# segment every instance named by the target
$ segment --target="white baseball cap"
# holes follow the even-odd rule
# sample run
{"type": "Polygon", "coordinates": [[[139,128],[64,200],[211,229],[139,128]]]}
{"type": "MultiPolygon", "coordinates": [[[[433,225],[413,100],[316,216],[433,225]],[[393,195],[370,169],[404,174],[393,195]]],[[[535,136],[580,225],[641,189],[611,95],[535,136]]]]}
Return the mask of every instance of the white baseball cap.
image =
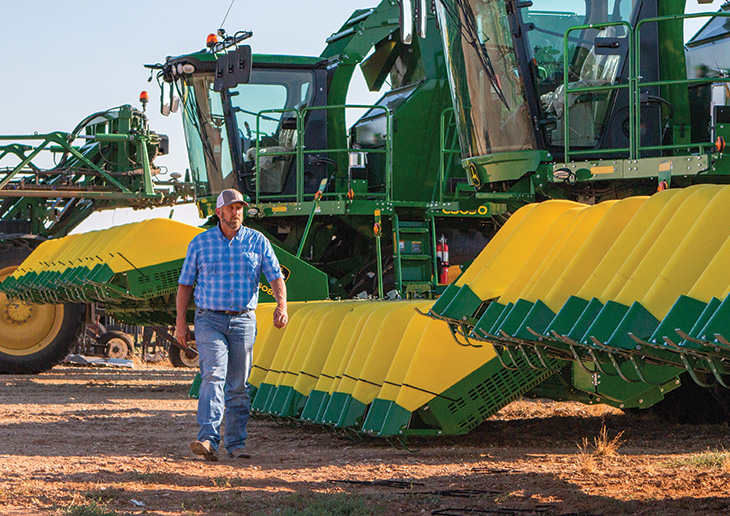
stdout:
{"type": "Polygon", "coordinates": [[[243,203],[243,205],[247,207],[249,205],[244,199],[240,192],[234,189],[227,189],[222,191],[219,195],[217,199],[216,206],[217,209],[238,202],[243,203]]]}

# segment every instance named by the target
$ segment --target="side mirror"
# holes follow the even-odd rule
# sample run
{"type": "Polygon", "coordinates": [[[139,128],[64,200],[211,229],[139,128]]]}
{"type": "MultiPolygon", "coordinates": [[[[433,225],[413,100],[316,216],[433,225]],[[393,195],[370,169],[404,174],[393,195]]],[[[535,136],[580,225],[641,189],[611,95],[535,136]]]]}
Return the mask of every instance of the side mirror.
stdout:
{"type": "Polygon", "coordinates": [[[252,53],[250,45],[241,45],[234,50],[226,53],[217,55],[216,66],[213,89],[216,92],[221,92],[225,89],[231,88],[249,81],[251,70],[252,53]]]}
{"type": "Polygon", "coordinates": [[[414,17],[412,0],[400,0],[400,10],[399,23],[401,34],[401,39],[404,44],[409,45],[412,43],[413,39],[414,17]]]}

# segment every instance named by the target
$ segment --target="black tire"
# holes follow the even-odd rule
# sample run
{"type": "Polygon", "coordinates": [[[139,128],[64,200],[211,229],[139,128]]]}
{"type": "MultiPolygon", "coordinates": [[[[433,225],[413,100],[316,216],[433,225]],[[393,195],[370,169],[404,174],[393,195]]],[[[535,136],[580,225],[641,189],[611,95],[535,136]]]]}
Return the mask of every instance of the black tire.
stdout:
{"type": "Polygon", "coordinates": [[[119,358],[123,359],[132,357],[134,353],[134,342],[132,336],[120,331],[112,330],[114,331],[108,331],[100,336],[97,340],[97,343],[102,346],[107,346],[106,355],[110,358],[119,358]]]}
{"type": "Polygon", "coordinates": [[[198,355],[196,354],[188,353],[184,350],[175,346],[170,346],[168,353],[171,364],[175,367],[195,368],[199,367],[198,355]]]}
{"type": "MultiPolygon", "coordinates": [[[[35,374],[49,370],[63,360],[76,340],[83,327],[85,308],[82,304],[30,305],[9,298],[0,291],[0,374],[35,374]]],[[[31,252],[33,248],[27,241],[6,241],[0,243],[0,282],[13,273],[31,252]]]]}

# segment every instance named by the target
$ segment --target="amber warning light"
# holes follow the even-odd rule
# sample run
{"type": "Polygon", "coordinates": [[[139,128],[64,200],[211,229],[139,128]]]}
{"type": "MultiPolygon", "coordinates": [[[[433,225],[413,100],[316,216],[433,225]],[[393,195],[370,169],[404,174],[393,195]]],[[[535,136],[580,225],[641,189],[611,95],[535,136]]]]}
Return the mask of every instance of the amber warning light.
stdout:
{"type": "Polygon", "coordinates": [[[207,37],[206,43],[207,47],[212,48],[218,41],[218,37],[214,34],[210,33],[207,37]]]}
{"type": "Polygon", "coordinates": [[[142,105],[143,109],[143,111],[146,110],[146,107],[149,101],[149,95],[147,91],[142,91],[139,96],[139,100],[142,105]]]}

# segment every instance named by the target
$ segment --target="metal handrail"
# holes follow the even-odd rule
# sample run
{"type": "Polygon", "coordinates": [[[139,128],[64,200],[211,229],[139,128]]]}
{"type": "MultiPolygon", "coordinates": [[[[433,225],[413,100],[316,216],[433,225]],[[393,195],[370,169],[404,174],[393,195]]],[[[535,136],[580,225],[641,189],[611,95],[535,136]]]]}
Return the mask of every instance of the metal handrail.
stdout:
{"type": "MultiPolygon", "coordinates": [[[[439,165],[437,181],[435,187],[438,194],[438,202],[444,202],[445,181],[447,176],[450,171],[452,164],[452,160],[448,160],[449,171],[446,170],[445,163],[447,156],[461,153],[461,149],[454,149],[453,145],[447,148],[446,139],[446,120],[447,116],[454,120],[454,108],[450,107],[442,110],[440,117],[440,144],[439,165]]],[[[432,196],[432,201],[434,200],[434,196],[432,196]]]]}
{"type": "MultiPolygon", "coordinates": [[[[328,154],[361,151],[363,149],[348,147],[342,148],[304,149],[304,133],[305,127],[304,120],[309,111],[337,109],[356,109],[381,110],[385,113],[386,121],[385,149],[367,149],[368,153],[386,154],[386,162],[385,193],[369,193],[368,196],[385,197],[386,202],[390,202],[393,197],[393,174],[392,141],[393,128],[392,121],[392,113],[390,109],[384,106],[376,105],[344,104],[340,105],[332,105],[307,107],[301,110],[296,108],[282,109],[270,109],[259,111],[256,117],[256,126],[257,136],[260,132],[260,118],[267,113],[295,113],[297,120],[296,150],[266,153],[265,156],[277,156],[292,155],[296,156],[297,181],[295,199],[298,204],[304,201],[303,183],[304,171],[304,156],[308,154],[328,154]]],[[[263,199],[272,200],[291,197],[280,194],[261,196],[260,191],[260,183],[257,177],[255,192],[255,203],[263,199]]],[[[256,138],[256,174],[260,169],[259,165],[260,151],[260,138],[256,138]]],[[[322,197],[329,197],[337,194],[329,194],[325,193],[322,197]]]]}
{"type": "MultiPolygon", "coordinates": [[[[573,26],[569,28],[563,36],[563,104],[564,160],[569,163],[571,155],[578,155],[580,151],[570,152],[570,131],[569,108],[568,102],[570,93],[583,93],[624,89],[629,89],[629,96],[631,100],[632,77],[634,50],[633,28],[629,22],[622,21],[573,26]],[[625,84],[611,84],[600,86],[573,88],[569,88],[569,64],[568,60],[569,48],[569,34],[574,31],[591,29],[600,30],[621,25],[626,28],[627,32],[629,68],[629,81],[625,84]]],[[[631,148],[625,149],[612,149],[616,152],[629,152],[631,159],[635,154],[631,148]]],[[[634,110],[633,103],[629,101],[629,119],[633,120],[634,110]]],[[[630,124],[630,142],[634,140],[635,125],[630,124]]],[[[593,149],[590,153],[596,153],[593,149]]]]}
{"type": "MultiPolygon", "coordinates": [[[[641,54],[638,50],[640,41],[640,31],[643,26],[650,23],[698,18],[730,17],[730,13],[726,12],[700,13],[693,13],[662,16],[643,19],[638,21],[634,30],[634,49],[636,53],[632,73],[635,78],[634,90],[631,104],[635,104],[636,108],[635,116],[631,124],[634,128],[634,134],[640,134],[640,128],[641,120],[640,87],[661,86],[667,86],[683,84],[703,84],[715,82],[730,82],[730,78],[719,78],[671,79],[665,80],[641,82],[641,54]]],[[[715,147],[710,143],[695,143],[668,145],[648,146],[642,147],[638,141],[633,141],[636,151],[636,157],[640,156],[641,151],[671,150],[694,148],[715,147]]]]}
{"type": "Polygon", "coordinates": [[[720,83],[730,83],[730,77],[672,79],[641,82],[641,64],[640,31],[643,26],[649,23],[698,18],[730,17],[730,12],[702,12],[654,17],[640,20],[633,26],[625,21],[583,25],[570,27],[564,34],[563,77],[563,98],[564,106],[563,117],[564,129],[563,127],[565,161],[569,162],[571,157],[601,154],[612,154],[628,152],[629,159],[638,159],[643,151],[663,151],[696,149],[698,152],[715,147],[712,142],[692,142],[684,144],[677,144],[642,146],[638,138],[641,133],[641,87],[659,87],[685,84],[690,85],[720,83]],[[629,89],[629,148],[594,149],[570,151],[570,131],[568,101],[568,93],[585,93],[610,90],[629,89]],[[571,32],[589,29],[603,29],[610,26],[625,26],[627,31],[629,71],[628,83],[579,88],[569,88],[568,36],[571,32]]]}

